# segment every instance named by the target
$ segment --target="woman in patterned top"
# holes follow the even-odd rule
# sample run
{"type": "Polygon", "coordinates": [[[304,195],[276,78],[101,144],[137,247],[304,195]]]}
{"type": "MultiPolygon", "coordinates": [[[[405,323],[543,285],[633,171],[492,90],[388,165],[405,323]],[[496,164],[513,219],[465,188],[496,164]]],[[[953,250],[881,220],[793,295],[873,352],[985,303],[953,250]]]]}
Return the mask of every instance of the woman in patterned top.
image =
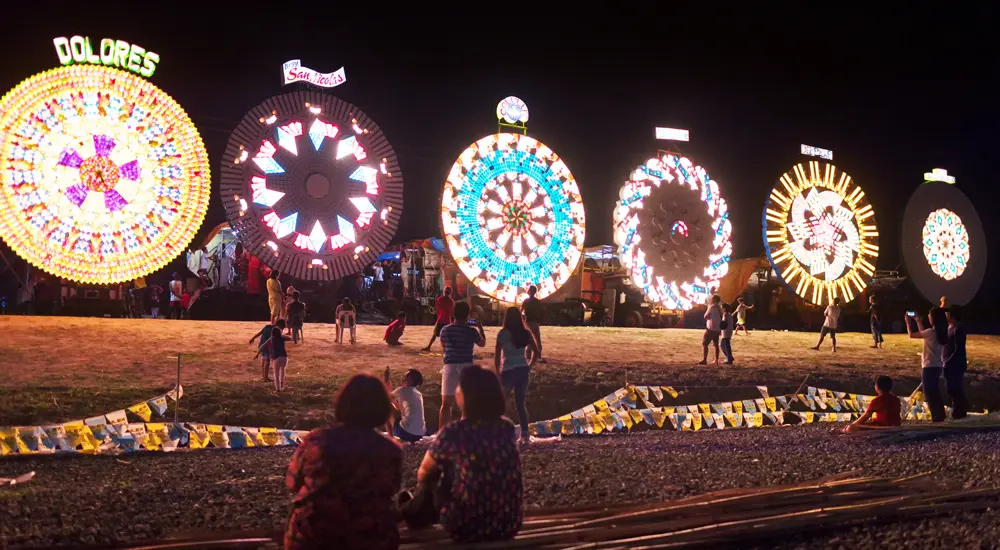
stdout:
{"type": "Polygon", "coordinates": [[[523,523],[523,487],[521,463],[513,424],[504,417],[505,401],[499,380],[495,374],[476,365],[463,368],[456,398],[462,413],[462,419],[443,427],[429,448],[418,471],[418,482],[423,486],[439,484],[437,491],[441,524],[457,543],[509,540],[514,537],[523,523]]]}
{"type": "Polygon", "coordinates": [[[375,377],[359,374],[350,379],[341,391],[336,401],[336,425],[314,430],[305,437],[293,456],[286,478],[286,484],[294,494],[293,509],[285,537],[285,548],[299,550],[334,547],[344,549],[396,549],[399,545],[397,514],[393,500],[401,485],[402,450],[398,444],[375,431],[375,427],[384,426],[390,417],[392,407],[385,385],[375,377]]]}

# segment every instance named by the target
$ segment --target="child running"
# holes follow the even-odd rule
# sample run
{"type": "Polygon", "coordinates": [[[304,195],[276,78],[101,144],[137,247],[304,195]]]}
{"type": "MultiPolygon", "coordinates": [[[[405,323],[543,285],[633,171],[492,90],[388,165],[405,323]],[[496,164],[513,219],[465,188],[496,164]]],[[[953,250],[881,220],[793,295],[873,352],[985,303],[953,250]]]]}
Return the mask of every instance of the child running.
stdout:
{"type": "Polygon", "coordinates": [[[899,397],[892,392],[893,382],[891,378],[883,375],[878,377],[875,384],[875,388],[878,395],[870,402],[864,414],[848,426],[843,429],[843,433],[850,433],[866,427],[888,427],[901,425],[901,403],[899,397]]]}
{"type": "Polygon", "coordinates": [[[284,388],[285,373],[288,359],[285,342],[291,338],[282,334],[287,325],[283,319],[278,319],[272,329],[270,338],[266,342],[270,348],[271,359],[274,367],[274,386],[276,392],[281,392],[284,388]]]}
{"type": "Polygon", "coordinates": [[[384,341],[390,346],[400,346],[403,344],[399,341],[406,327],[406,312],[399,312],[395,321],[394,321],[388,326],[384,335],[384,341]]]}
{"type": "MultiPolygon", "coordinates": [[[[417,369],[409,369],[404,377],[403,385],[390,392],[394,408],[399,415],[391,426],[387,426],[387,432],[404,442],[415,443],[425,436],[427,431],[425,422],[423,396],[418,387],[422,385],[423,379],[422,375],[417,369]]],[[[387,366],[383,376],[388,389],[391,389],[390,371],[387,366]]]]}
{"type": "Polygon", "coordinates": [[[285,317],[288,321],[288,325],[291,331],[292,343],[298,344],[300,339],[304,343],[304,337],[302,331],[306,309],[304,302],[300,301],[300,292],[294,289],[291,293],[291,301],[287,303],[285,310],[285,317]]]}
{"type": "Polygon", "coordinates": [[[271,381],[270,376],[271,356],[269,346],[265,346],[269,338],[274,327],[272,324],[267,324],[248,341],[251,346],[257,338],[261,338],[258,346],[258,354],[261,358],[261,364],[263,381],[267,382],[271,381]]]}
{"type": "Polygon", "coordinates": [[[736,317],[735,334],[738,335],[741,327],[745,335],[749,335],[747,327],[746,315],[748,310],[752,310],[754,306],[749,306],[745,304],[743,297],[738,297],[737,302],[738,304],[735,311],[736,317]]]}

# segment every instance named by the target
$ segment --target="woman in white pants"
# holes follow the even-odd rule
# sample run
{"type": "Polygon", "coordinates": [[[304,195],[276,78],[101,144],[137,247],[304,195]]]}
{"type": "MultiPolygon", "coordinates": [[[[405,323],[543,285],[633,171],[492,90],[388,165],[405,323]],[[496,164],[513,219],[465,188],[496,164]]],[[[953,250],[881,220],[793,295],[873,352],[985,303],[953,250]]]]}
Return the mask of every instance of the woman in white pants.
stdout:
{"type": "Polygon", "coordinates": [[[336,318],[336,343],[343,343],[343,333],[346,327],[350,332],[350,342],[352,345],[356,343],[356,311],[349,298],[345,297],[342,302],[342,304],[338,306],[335,314],[336,318]]]}

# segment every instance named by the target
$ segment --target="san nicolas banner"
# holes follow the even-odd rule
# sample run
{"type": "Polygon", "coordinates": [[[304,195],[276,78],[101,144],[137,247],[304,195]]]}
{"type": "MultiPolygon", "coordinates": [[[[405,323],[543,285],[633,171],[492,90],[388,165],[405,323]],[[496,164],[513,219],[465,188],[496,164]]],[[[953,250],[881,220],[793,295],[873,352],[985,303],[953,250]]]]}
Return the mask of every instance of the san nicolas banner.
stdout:
{"type": "Polygon", "coordinates": [[[343,84],[346,80],[345,70],[344,67],[330,73],[322,73],[302,66],[300,60],[292,60],[283,64],[282,68],[283,74],[283,84],[286,85],[295,82],[303,81],[316,86],[327,88],[331,88],[343,84]]]}

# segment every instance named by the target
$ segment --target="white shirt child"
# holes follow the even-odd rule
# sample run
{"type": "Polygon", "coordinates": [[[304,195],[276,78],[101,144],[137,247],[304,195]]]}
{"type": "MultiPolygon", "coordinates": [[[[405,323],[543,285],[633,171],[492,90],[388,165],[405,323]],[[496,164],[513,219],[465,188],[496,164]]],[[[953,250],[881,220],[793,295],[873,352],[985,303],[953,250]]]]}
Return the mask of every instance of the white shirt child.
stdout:
{"type": "Polygon", "coordinates": [[[399,404],[401,418],[400,423],[400,427],[408,433],[417,436],[422,436],[426,435],[426,427],[424,415],[424,410],[423,397],[420,391],[414,386],[402,386],[393,390],[392,394],[399,404]]]}
{"type": "Polygon", "coordinates": [[[826,308],[824,314],[825,316],[824,327],[831,329],[837,329],[841,309],[839,306],[831,305],[826,308]]]}

